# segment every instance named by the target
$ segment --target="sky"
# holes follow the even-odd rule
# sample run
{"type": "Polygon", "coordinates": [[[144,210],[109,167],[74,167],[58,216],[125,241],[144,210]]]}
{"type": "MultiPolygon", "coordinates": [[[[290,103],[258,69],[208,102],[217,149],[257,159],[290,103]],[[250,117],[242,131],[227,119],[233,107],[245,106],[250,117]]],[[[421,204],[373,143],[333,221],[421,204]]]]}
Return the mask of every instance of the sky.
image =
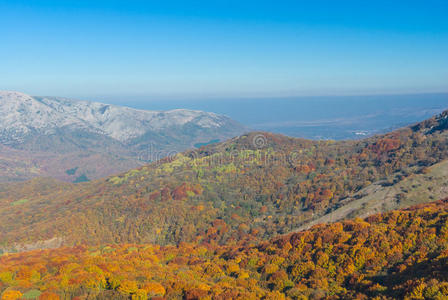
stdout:
{"type": "Polygon", "coordinates": [[[112,0],[78,1],[29,1],[0,0],[0,89],[21,91],[33,95],[48,95],[94,99],[110,96],[132,99],[189,99],[263,97],[321,95],[359,95],[448,92],[448,0],[429,0],[323,1],[280,1],[247,0],[207,1],[118,1],[112,0]]]}

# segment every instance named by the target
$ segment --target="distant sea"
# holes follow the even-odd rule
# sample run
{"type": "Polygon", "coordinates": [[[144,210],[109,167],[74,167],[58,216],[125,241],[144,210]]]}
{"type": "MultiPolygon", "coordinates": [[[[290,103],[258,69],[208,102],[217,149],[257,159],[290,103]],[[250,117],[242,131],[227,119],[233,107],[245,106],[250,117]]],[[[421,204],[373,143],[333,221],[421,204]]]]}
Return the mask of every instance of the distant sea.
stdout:
{"type": "Polygon", "coordinates": [[[136,108],[152,110],[165,110],[182,108],[208,111],[226,115],[253,129],[274,132],[296,137],[315,139],[357,139],[385,132],[423,120],[448,109],[448,93],[443,94],[386,95],[366,96],[303,97],[244,99],[177,100],[109,99],[98,99],[104,102],[124,105],[136,108]]]}

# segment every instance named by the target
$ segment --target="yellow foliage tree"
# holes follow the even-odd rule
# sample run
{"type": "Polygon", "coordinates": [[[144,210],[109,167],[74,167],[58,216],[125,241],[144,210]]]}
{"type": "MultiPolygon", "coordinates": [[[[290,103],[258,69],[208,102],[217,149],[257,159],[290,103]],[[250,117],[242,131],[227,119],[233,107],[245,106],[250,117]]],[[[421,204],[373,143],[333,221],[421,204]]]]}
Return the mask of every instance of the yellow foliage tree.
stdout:
{"type": "Polygon", "coordinates": [[[149,282],[145,284],[142,289],[148,294],[152,295],[153,296],[164,296],[166,292],[165,288],[159,283],[155,282],[149,282]]]}
{"type": "Polygon", "coordinates": [[[118,288],[119,291],[125,294],[132,294],[136,293],[138,289],[138,285],[136,281],[127,280],[123,280],[118,288]]]}
{"type": "Polygon", "coordinates": [[[19,299],[21,298],[23,294],[19,291],[13,290],[6,290],[2,295],[2,300],[14,300],[19,299]]]}

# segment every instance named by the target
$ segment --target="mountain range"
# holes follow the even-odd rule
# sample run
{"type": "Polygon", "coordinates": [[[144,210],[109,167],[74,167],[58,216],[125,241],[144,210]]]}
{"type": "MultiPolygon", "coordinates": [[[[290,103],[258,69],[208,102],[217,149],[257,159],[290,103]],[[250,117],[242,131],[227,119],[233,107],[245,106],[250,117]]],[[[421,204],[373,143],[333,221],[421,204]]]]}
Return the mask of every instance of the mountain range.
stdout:
{"type": "Polygon", "coordinates": [[[181,109],[166,111],[150,111],[86,101],[78,101],[53,97],[34,97],[18,92],[0,91],[0,163],[1,167],[0,181],[23,180],[38,176],[49,176],[67,181],[81,181],[103,177],[141,165],[146,162],[153,161],[196,146],[227,139],[244,133],[247,128],[225,116],[206,112],[181,109]]]}
{"type": "Polygon", "coordinates": [[[0,186],[0,241],[3,249],[30,249],[53,243],[60,245],[123,243],[155,243],[163,245],[195,241],[224,244],[247,240],[262,240],[282,234],[307,228],[315,223],[330,222],[350,217],[363,216],[435,200],[446,192],[446,166],[448,158],[448,110],[441,114],[423,122],[388,133],[358,141],[314,141],[261,132],[253,132],[218,143],[177,154],[115,176],[81,184],[61,183],[52,179],[38,178],[26,183],[7,184],[0,186]]]}
{"type": "Polygon", "coordinates": [[[253,132],[165,157],[137,168],[101,179],[80,183],[63,182],[53,178],[35,178],[25,182],[0,184],[0,276],[0,291],[5,299],[350,299],[443,299],[448,296],[447,267],[448,248],[447,177],[448,153],[448,110],[427,120],[388,133],[359,140],[343,141],[314,141],[264,132],[253,132]]]}

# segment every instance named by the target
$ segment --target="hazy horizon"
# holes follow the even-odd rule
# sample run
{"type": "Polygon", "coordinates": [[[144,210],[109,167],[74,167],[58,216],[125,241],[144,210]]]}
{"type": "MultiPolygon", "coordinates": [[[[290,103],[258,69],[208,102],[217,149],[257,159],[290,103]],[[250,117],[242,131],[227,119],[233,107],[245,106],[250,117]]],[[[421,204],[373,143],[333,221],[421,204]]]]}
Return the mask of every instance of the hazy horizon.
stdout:
{"type": "MultiPolygon", "coordinates": [[[[164,111],[178,109],[187,109],[211,112],[228,116],[246,126],[251,130],[259,130],[312,139],[357,139],[385,132],[427,119],[448,109],[448,93],[433,93],[429,94],[400,94],[378,95],[336,96],[270,97],[248,98],[215,98],[193,99],[150,99],[146,97],[122,97],[118,96],[69,99],[105,103],[139,109],[157,111],[164,111]]],[[[36,96],[59,96],[55,95],[32,95],[36,96]]]]}

